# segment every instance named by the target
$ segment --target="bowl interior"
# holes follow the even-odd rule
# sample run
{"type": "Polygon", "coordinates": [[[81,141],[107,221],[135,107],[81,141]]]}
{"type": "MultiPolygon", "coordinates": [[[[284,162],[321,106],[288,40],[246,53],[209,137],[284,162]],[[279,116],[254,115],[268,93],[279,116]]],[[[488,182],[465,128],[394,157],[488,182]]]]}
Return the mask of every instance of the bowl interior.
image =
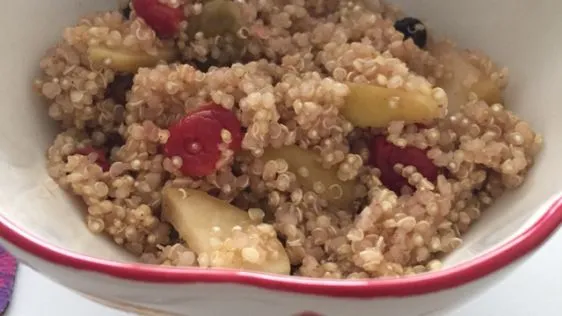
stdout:
{"type": "MultiPolygon", "coordinates": [[[[477,48],[487,52],[493,59],[510,68],[510,85],[506,95],[508,107],[527,120],[544,136],[546,146],[522,188],[506,196],[488,210],[469,232],[461,249],[447,258],[446,265],[450,266],[487,252],[527,227],[545,211],[545,203],[562,188],[562,168],[556,155],[562,153],[562,143],[556,139],[562,132],[562,112],[561,108],[562,90],[559,86],[562,81],[562,59],[558,56],[562,48],[562,41],[556,41],[562,28],[562,20],[557,17],[557,12],[562,12],[562,2],[554,0],[537,1],[485,0],[459,1],[424,0],[394,0],[396,4],[402,6],[410,15],[422,18],[434,32],[449,37],[464,47],[477,48]]],[[[31,84],[38,71],[38,62],[43,53],[58,40],[64,27],[75,23],[80,15],[96,10],[113,8],[117,3],[113,0],[44,0],[40,1],[8,1],[0,14],[0,29],[6,30],[0,67],[5,75],[0,78],[0,94],[3,105],[0,109],[0,214],[17,226],[50,244],[94,257],[120,261],[132,261],[136,260],[106,239],[90,234],[84,223],[84,207],[59,188],[47,175],[45,167],[45,152],[57,131],[55,124],[48,118],[45,103],[32,92],[31,84]]]]}

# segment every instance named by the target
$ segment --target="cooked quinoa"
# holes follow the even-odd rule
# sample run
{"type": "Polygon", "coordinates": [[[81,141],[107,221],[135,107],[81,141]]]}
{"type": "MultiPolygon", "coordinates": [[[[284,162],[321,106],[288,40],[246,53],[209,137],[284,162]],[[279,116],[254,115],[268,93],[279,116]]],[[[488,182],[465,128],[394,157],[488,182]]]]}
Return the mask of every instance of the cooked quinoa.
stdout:
{"type": "Polygon", "coordinates": [[[47,152],[49,175],[62,187],[81,197],[86,204],[85,221],[91,233],[108,235],[117,244],[151,264],[175,266],[236,267],[273,260],[286,253],[292,275],[325,278],[352,279],[410,275],[440,269],[442,257],[462,245],[462,235],[503,192],[520,187],[543,142],[529,124],[510,111],[500,98],[507,84],[507,72],[479,51],[463,50],[433,36],[422,23],[377,0],[366,9],[361,1],[313,0],[246,0],[238,1],[138,0],[113,11],[92,13],[64,30],[62,38],[40,61],[41,75],[33,85],[46,101],[49,115],[63,129],[47,152]],[[251,224],[232,227],[232,231],[220,236],[220,227],[209,227],[209,249],[201,252],[165,213],[163,199],[167,189],[203,191],[247,213],[251,224]],[[191,142],[188,148],[171,146],[175,137],[190,124],[198,124],[197,115],[208,120],[209,128],[190,128],[189,133],[206,133],[201,142],[191,142]],[[150,16],[150,8],[160,9],[171,17],[161,23],[150,16]],[[194,160],[188,160],[173,150],[193,150],[194,160]],[[299,162],[311,158],[318,166],[299,162]],[[426,107],[435,105],[429,116],[426,107]]]}

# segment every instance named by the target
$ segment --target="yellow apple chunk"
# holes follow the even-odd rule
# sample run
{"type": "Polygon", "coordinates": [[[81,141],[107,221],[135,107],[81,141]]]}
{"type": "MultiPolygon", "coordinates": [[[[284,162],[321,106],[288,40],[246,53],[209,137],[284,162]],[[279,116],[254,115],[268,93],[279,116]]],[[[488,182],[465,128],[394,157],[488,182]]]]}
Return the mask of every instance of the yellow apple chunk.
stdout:
{"type": "Polygon", "coordinates": [[[348,208],[354,200],[354,182],[348,181],[344,182],[338,178],[336,170],[324,168],[318,160],[318,155],[312,151],[301,148],[295,145],[290,145],[278,149],[270,147],[266,149],[261,159],[265,162],[272,160],[282,159],[287,162],[290,171],[296,175],[298,183],[306,190],[313,191],[315,182],[319,182],[323,184],[325,188],[324,192],[319,195],[330,203],[334,203],[341,208],[348,208]],[[304,177],[301,171],[304,169],[306,172],[304,177]]]}
{"type": "Polygon", "coordinates": [[[443,64],[446,71],[450,74],[437,82],[437,85],[444,89],[447,94],[449,101],[449,113],[454,114],[460,110],[460,107],[468,102],[470,93],[475,93],[479,99],[491,104],[499,103],[503,103],[502,92],[496,83],[482,74],[480,70],[474,66],[464,57],[460,53],[455,47],[448,43],[439,43],[430,50],[443,64]]]}
{"type": "Polygon", "coordinates": [[[93,46],[88,49],[88,57],[93,64],[95,65],[108,67],[119,72],[136,73],[139,68],[147,67],[148,68],[156,66],[161,61],[169,63],[177,59],[177,50],[170,48],[163,48],[158,51],[156,55],[150,55],[144,52],[129,51],[122,48],[109,48],[101,46],[93,46]]]}
{"type": "MultiPolygon", "coordinates": [[[[189,189],[166,188],[163,193],[163,209],[162,218],[172,224],[189,247],[199,255],[205,254],[212,257],[216,250],[213,245],[213,239],[229,239],[234,229],[245,229],[254,225],[247,212],[240,209],[222,200],[213,197],[201,191],[189,189]]],[[[216,261],[210,260],[210,266],[217,268],[231,268],[281,274],[290,274],[290,263],[283,246],[276,236],[269,236],[267,240],[263,240],[268,250],[274,252],[275,256],[269,256],[263,261],[258,263],[241,260],[223,261],[216,261]]]]}
{"type": "Polygon", "coordinates": [[[349,85],[350,93],[347,97],[344,107],[340,110],[342,115],[349,121],[357,127],[368,128],[366,127],[382,128],[387,127],[392,121],[403,121],[407,124],[418,123],[425,123],[433,120],[439,117],[441,112],[440,105],[430,96],[414,91],[408,91],[400,89],[394,89],[367,84],[359,84],[353,83],[349,85]]]}

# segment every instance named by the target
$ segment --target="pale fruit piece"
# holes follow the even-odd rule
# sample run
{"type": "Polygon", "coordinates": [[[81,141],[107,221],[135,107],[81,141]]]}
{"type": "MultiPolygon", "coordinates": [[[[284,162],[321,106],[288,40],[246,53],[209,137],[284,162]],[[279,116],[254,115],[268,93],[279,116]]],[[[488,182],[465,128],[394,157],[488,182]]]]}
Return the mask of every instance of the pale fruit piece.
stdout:
{"type": "Polygon", "coordinates": [[[290,171],[296,175],[298,183],[302,185],[303,189],[313,192],[314,183],[321,182],[326,189],[324,193],[319,195],[324,199],[342,208],[349,208],[354,200],[354,193],[355,183],[350,181],[343,182],[338,178],[336,170],[324,168],[319,161],[319,156],[311,150],[303,149],[295,145],[290,145],[278,149],[270,147],[266,149],[261,159],[265,162],[273,160],[282,159],[287,162],[290,171]],[[304,176],[299,172],[301,168],[306,169],[308,175],[304,176]],[[341,188],[341,192],[336,187],[341,188]]]}
{"type": "MultiPolygon", "coordinates": [[[[253,225],[248,213],[222,200],[213,197],[201,191],[189,189],[166,188],[163,193],[163,205],[162,218],[172,224],[189,247],[198,254],[211,254],[214,250],[211,244],[212,237],[228,238],[235,226],[246,228],[253,225]],[[218,233],[213,231],[216,227],[220,228],[218,233]]],[[[290,262],[281,242],[276,238],[272,238],[265,241],[279,255],[274,259],[270,258],[261,264],[252,263],[244,261],[241,265],[234,262],[222,262],[220,266],[211,264],[212,267],[231,268],[290,275],[290,262]]]]}
{"type": "Polygon", "coordinates": [[[121,48],[109,48],[101,46],[93,46],[88,49],[88,57],[94,65],[105,66],[119,72],[136,73],[139,68],[147,67],[148,68],[156,66],[161,61],[169,63],[177,59],[178,54],[176,50],[172,48],[163,48],[158,51],[156,55],[150,55],[146,53],[131,51],[121,48]]]}
{"type": "Polygon", "coordinates": [[[480,99],[484,101],[490,105],[498,103],[503,103],[503,98],[501,89],[498,86],[493,80],[489,79],[482,79],[475,83],[471,86],[470,91],[476,94],[480,99]]]}
{"type": "Polygon", "coordinates": [[[345,118],[357,127],[368,128],[366,127],[382,128],[387,127],[392,121],[403,121],[407,124],[418,123],[426,123],[438,118],[441,114],[441,105],[429,95],[425,95],[419,92],[388,88],[367,84],[360,84],[352,83],[348,84],[350,92],[346,99],[345,105],[340,111],[345,118]]]}
{"type": "Polygon", "coordinates": [[[499,103],[503,102],[501,89],[490,79],[485,77],[479,69],[474,66],[465,58],[460,53],[454,46],[446,42],[435,44],[431,49],[432,54],[443,63],[447,72],[451,72],[452,77],[447,77],[440,80],[437,85],[444,89],[447,94],[449,102],[448,110],[452,115],[459,111],[461,106],[467,103],[469,99],[469,94],[472,92],[476,94],[478,98],[490,104],[499,103]]]}

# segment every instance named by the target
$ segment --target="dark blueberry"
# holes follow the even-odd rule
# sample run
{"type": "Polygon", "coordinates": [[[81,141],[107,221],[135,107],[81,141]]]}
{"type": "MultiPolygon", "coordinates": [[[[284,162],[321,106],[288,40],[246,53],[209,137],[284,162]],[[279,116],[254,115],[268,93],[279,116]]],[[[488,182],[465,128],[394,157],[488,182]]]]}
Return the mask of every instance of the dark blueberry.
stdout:
{"type": "Polygon", "coordinates": [[[120,148],[121,146],[125,145],[125,139],[117,132],[111,132],[106,134],[106,139],[105,146],[109,148],[113,148],[116,147],[120,148]]]}
{"type": "Polygon", "coordinates": [[[132,12],[130,4],[120,10],[121,14],[126,18],[124,19],[128,19],[130,18],[131,10],[132,12]]]}
{"type": "Polygon", "coordinates": [[[169,237],[170,241],[174,242],[182,240],[181,239],[181,238],[176,230],[172,229],[169,234],[169,237]]]}
{"type": "Polygon", "coordinates": [[[400,20],[396,21],[394,25],[395,29],[404,34],[404,40],[411,38],[418,47],[423,48],[425,47],[427,40],[427,31],[425,26],[420,20],[411,17],[407,17],[400,20]]]}
{"type": "Polygon", "coordinates": [[[106,93],[106,98],[112,98],[117,104],[124,105],[127,103],[127,96],[128,90],[129,92],[133,85],[134,74],[119,74],[115,76],[115,79],[109,86],[106,93]]]}

